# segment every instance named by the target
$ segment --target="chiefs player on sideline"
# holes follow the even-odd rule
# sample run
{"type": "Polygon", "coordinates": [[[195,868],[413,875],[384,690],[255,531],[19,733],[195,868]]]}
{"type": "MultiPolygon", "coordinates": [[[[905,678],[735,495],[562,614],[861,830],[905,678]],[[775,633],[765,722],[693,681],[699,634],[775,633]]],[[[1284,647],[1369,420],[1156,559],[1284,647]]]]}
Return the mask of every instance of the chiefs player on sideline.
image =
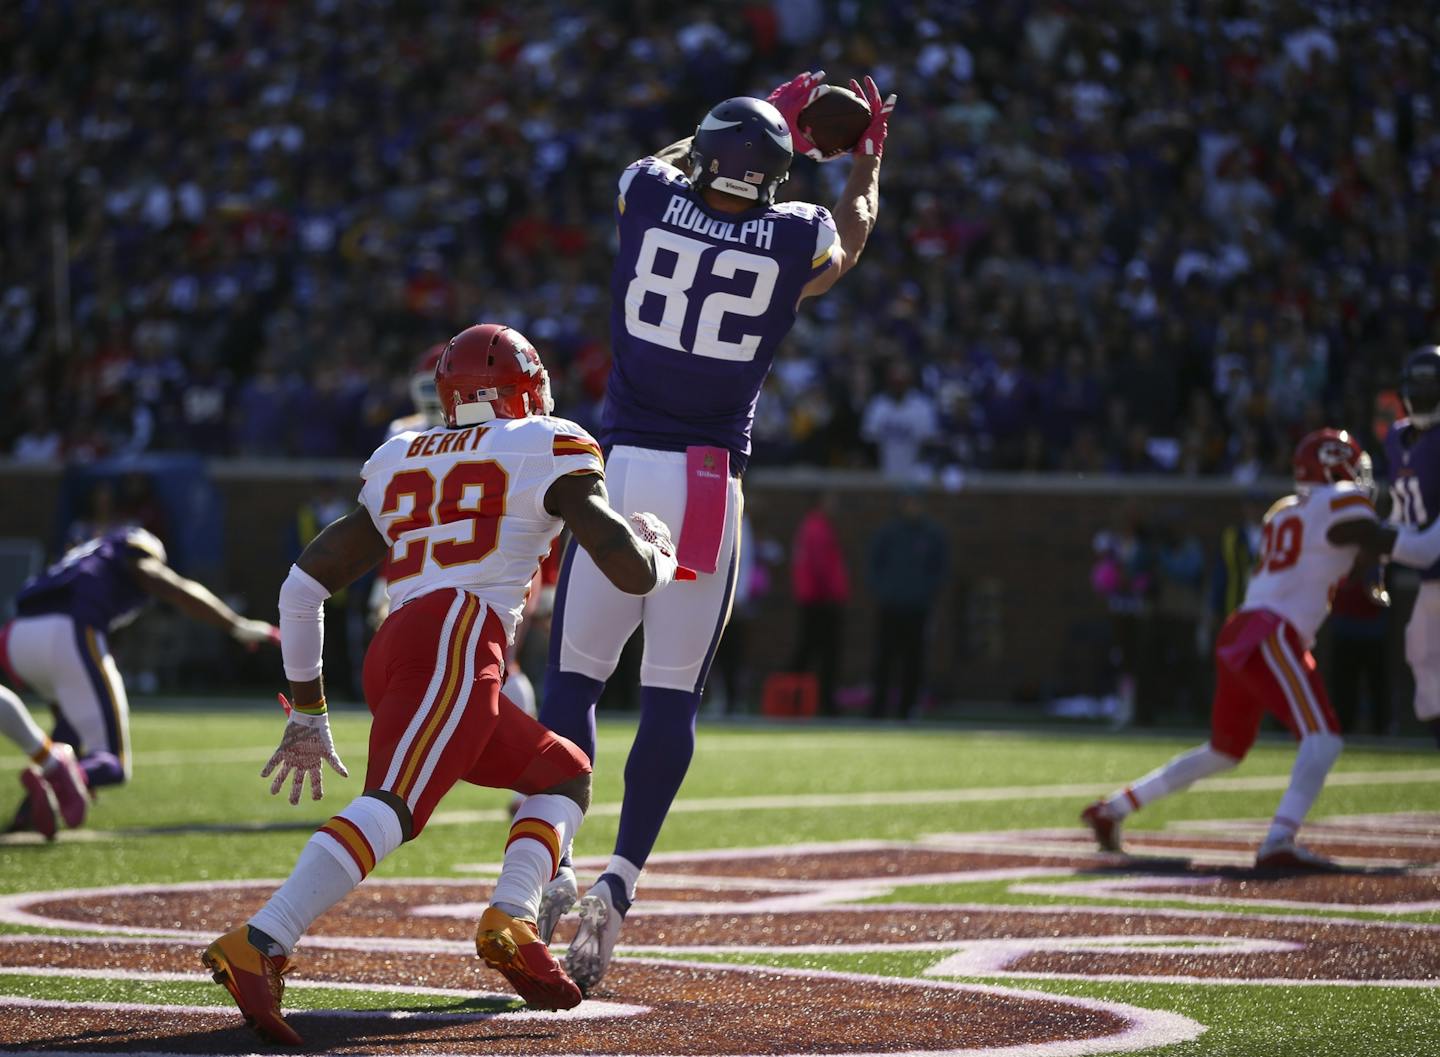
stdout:
{"type": "Polygon", "coordinates": [[[249,648],[278,643],[278,631],[272,624],[239,616],[205,586],[172,570],[161,540],[141,527],[116,528],[71,549],[56,563],[24,584],[15,600],[16,617],[0,627],[0,669],[17,686],[26,685],[54,704],[58,719],[51,738],[44,736],[14,692],[0,685],[0,730],[11,737],[33,761],[20,775],[26,795],[9,830],[33,830],[53,840],[61,819],[71,828],[82,825],[94,789],[128,782],[131,772],[128,701],[123,680],[109,651],[108,634],[136,620],[152,599],[160,598],[188,617],[222,629],[249,648]]]}
{"type": "Polygon", "coordinates": [[[518,332],[495,323],[469,327],[449,342],[435,373],[446,425],[399,435],[385,442],[366,462],[358,509],[327,527],[304,551],[280,591],[282,653],[294,703],[280,746],[263,771],[277,793],[293,770],[290,801],[297,803],[308,774],[313,799],[321,798],[321,762],[345,774],[330,737],[321,673],[323,601],[389,555],[393,609],[366,653],[363,688],[373,717],[364,792],[311,836],[289,878],[249,921],[211,943],[202,959],[256,1030],[272,1040],[296,1045],[301,1039],[280,1014],[283,977],[295,946],[314,919],[353,890],[382,859],[421,832],[440,799],[459,780],[528,794],[510,829],[501,874],[476,931],[477,952],[535,1008],[571,1008],[582,996],[534,931],[542,891],[589,803],[591,765],[583,752],[524,714],[500,693],[503,659],[537,563],[564,524],[618,590],[647,595],[667,585],[677,570],[666,526],[650,514],[633,514],[628,523],[608,505],[600,448],[578,425],[552,416],[548,377],[535,350],[518,332]]]}
{"type": "MultiPolygon", "coordinates": [[[[1410,354],[1402,370],[1401,391],[1407,417],[1395,423],[1385,438],[1393,505],[1391,516],[1400,525],[1422,528],[1436,523],[1440,508],[1440,428],[1440,354],[1440,346],[1428,345],[1410,354]]],[[[1405,654],[1414,678],[1414,710],[1417,718],[1429,727],[1440,747],[1440,564],[1432,562],[1419,565],[1421,584],[1405,633],[1405,654]]]]}
{"type": "MultiPolygon", "coordinates": [[[[616,496],[624,503],[645,505],[680,528],[678,560],[700,573],[697,579],[653,600],[632,599],[611,588],[585,554],[568,549],[558,586],[540,720],[594,755],[594,709],[629,637],[643,625],[639,728],[628,757],[618,836],[608,865],[581,902],[581,922],[567,954],[567,967],[582,988],[592,988],[605,973],[639,878],[694,754],[696,714],[710,664],[730,611],[740,545],[741,487],[756,400],[780,343],[796,321],[800,301],[827,291],[858,262],[878,216],[881,157],[895,97],[882,98],[870,77],[863,88],[873,118],[854,149],[854,161],[834,212],[810,203],[775,203],[776,189],[787,177],[795,150],[818,154],[798,126],[799,113],[823,90],[823,74],[803,74],[778,87],[768,101],[739,97],[721,102],[704,115],[694,135],[632,164],[619,175],[617,205],[619,248],[612,274],[612,368],[607,383],[603,437],[616,496]]],[[[546,891],[539,925],[547,938],[579,892],[569,862],[546,891]]]]}
{"type": "Polygon", "coordinates": [[[1332,589],[1353,567],[1370,565],[1395,546],[1397,530],[1378,521],[1374,508],[1370,458],[1349,433],[1325,428],[1306,435],[1297,446],[1293,459],[1296,493],[1276,501],[1264,518],[1263,546],[1240,608],[1223,625],[1215,646],[1216,686],[1212,705],[1210,742],[1178,757],[1081,812],[1102,850],[1120,851],[1120,824],[1129,814],[1202,778],[1231,769],[1242,760],[1256,739],[1263,713],[1272,714],[1300,741],[1291,779],[1255,860],[1258,868],[1327,869],[1334,864],[1296,843],[1295,837],[1343,746],[1338,724],[1309,648],[1329,611],[1332,589]]]}

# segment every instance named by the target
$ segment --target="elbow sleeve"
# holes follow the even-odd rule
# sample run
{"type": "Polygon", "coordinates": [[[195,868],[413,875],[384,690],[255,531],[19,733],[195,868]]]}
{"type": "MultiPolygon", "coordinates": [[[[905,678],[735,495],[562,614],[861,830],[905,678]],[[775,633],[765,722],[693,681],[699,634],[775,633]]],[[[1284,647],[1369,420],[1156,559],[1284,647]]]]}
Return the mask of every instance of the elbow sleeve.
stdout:
{"type": "Polygon", "coordinates": [[[330,593],[324,586],[296,565],[292,565],[279,593],[279,619],[282,659],[286,677],[295,682],[309,681],[320,677],[323,648],[323,606],[330,593]]]}

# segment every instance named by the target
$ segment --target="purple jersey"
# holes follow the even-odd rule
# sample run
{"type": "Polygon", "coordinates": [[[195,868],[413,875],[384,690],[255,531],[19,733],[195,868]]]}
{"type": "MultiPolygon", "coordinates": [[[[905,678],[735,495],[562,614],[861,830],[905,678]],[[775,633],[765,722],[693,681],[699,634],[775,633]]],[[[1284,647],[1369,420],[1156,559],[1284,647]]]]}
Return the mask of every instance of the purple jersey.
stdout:
{"type": "MultiPolygon", "coordinates": [[[[1407,420],[1400,420],[1393,425],[1385,440],[1393,505],[1390,517],[1395,523],[1423,527],[1432,523],[1440,512],[1440,429],[1421,430],[1411,426],[1407,420]]],[[[1440,580],[1440,561],[1422,573],[1422,580],[1440,580]]]]}
{"type": "Polygon", "coordinates": [[[114,530],[73,548],[58,561],[22,586],[16,600],[17,614],[22,617],[55,614],[67,614],[78,624],[108,631],[127,623],[139,613],[150,597],[129,572],[128,559],[139,556],[153,556],[165,561],[165,551],[160,541],[146,530],[134,527],[114,530]]]}
{"type": "Polygon", "coordinates": [[[629,166],[620,177],[618,204],[619,249],[612,277],[612,363],[601,430],[601,442],[678,451],[692,445],[713,445],[730,450],[733,469],[742,470],[748,457],[754,406],[779,344],[794,323],[802,288],[829,265],[838,234],[828,210],[803,202],[758,207],[732,215],[710,209],[680,170],[651,157],[629,166]]]}

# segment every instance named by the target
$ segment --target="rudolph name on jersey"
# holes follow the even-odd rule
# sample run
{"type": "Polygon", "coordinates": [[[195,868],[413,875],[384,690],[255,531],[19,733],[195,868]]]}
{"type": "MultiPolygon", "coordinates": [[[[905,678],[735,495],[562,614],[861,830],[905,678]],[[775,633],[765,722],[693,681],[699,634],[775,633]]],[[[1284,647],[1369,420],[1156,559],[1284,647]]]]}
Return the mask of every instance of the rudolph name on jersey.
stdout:
{"type": "Polygon", "coordinates": [[[391,605],[395,610],[414,598],[440,588],[455,588],[472,593],[491,606],[512,641],[530,583],[563,523],[545,509],[545,496],[556,479],[569,474],[603,474],[602,450],[583,428],[562,418],[534,416],[499,420],[465,428],[440,427],[397,434],[379,447],[363,467],[360,500],[391,547],[387,572],[391,605]]]}
{"type": "Polygon", "coordinates": [[[1327,538],[1332,526],[1350,520],[1374,520],[1378,519],[1368,491],[1349,481],[1317,486],[1277,501],[1265,515],[1262,551],[1249,584],[1242,610],[1268,609],[1287,619],[1307,644],[1312,642],[1329,612],[1333,589],[1353,567],[1357,552],[1355,544],[1336,545],[1327,538]]]}

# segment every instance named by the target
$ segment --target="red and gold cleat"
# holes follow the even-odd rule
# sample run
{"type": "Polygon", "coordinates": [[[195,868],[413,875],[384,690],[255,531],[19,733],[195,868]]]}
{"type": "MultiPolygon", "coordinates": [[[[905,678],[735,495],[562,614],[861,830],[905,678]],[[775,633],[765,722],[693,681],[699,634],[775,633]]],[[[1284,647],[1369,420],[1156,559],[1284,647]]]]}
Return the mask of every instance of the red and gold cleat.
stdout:
{"type": "Polygon", "coordinates": [[[1081,819],[1091,830],[1100,849],[1107,852],[1122,852],[1120,833],[1122,822],[1108,814],[1103,800],[1094,802],[1082,811],[1081,819]]]}
{"type": "Polygon", "coordinates": [[[545,1010],[571,1009],[583,1000],[580,990],[539,938],[534,922],[514,917],[494,907],[488,907],[482,915],[476,933],[476,951],[490,967],[501,973],[530,1007],[545,1010]]]}
{"type": "Polygon", "coordinates": [[[212,973],[213,979],[227,989],[250,1027],[267,1040],[291,1046],[301,1046],[302,1038],[281,1016],[281,1001],[284,989],[283,975],[292,968],[287,958],[271,958],[248,941],[248,926],[243,925],[214,941],[202,956],[202,962],[212,973]]]}

